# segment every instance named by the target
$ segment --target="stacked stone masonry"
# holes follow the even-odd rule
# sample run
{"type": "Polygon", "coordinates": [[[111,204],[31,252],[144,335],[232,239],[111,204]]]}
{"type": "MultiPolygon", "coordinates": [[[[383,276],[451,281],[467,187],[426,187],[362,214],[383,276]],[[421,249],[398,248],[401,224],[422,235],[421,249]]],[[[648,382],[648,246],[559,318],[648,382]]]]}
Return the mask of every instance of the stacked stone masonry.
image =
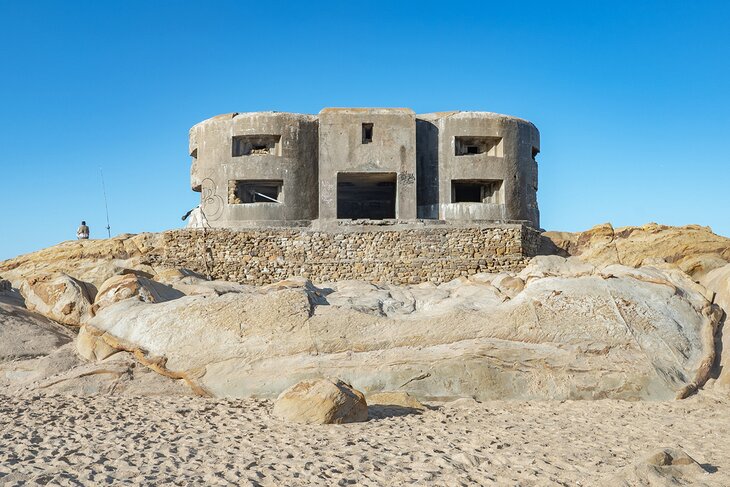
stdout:
{"type": "Polygon", "coordinates": [[[375,283],[414,284],[425,282],[441,283],[482,272],[519,271],[537,251],[540,237],[537,231],[525,224],[502,224],[502,225],[440,226],[393,230],[380,228],[364,229],[344,229],[334,232],[309,229],[277,228],[248,230],[210,229],[190,229],[164,232],[165,244],[162,250],[150,256],[152,263],[169,266],[184,267],[220,279],[255,285],[269,284],[291,277],[300,276],[318,282],[358,279],[375,283]]]}

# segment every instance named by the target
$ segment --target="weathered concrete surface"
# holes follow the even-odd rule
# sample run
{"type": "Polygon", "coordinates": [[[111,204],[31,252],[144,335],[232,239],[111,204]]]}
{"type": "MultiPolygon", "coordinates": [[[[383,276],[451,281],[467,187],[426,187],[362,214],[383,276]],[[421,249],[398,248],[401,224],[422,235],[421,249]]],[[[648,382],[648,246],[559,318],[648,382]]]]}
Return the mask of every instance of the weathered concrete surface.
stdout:
{"type": "Polygon", "coordinates": [[[213,227],[235,227],[248,221],[288,221],[309,220],[317,218],[317,181],[318,125],[315,116],[280,112],[258,112],[254,113],[232,113],[213,117],[194,126],[190,131],[190,153],[193,158],[191,170],[191,185],[193,190],[201,192],[201,207],[208,224],[213,227]],[[282,181],[282,187],[278,198],[279,203],[269,201],[245,204],[231,202],[229,195],[229,182],[239,180],[262,181],[282,181]],[[279,138],[272,150],[255,150],[245,155],[236,155],[233,148],[234,137],[261,136],[279,138]]]}
{"type": "Polygon", "coordinates": [[[425,183],[418,203],[420,217],[450,220],[524,220],[539,229],[539,212],[537,202],[537,163],[534,156],[540,151],[540,136],[536,127],[526,120],[487,112],[460,112],[456,111],[418,115],[418,170],[430,173],[423,176],[419,175],[419,183],[425,183]],[[495,195],[487,202],[456,202],[453,187],[454,181],[495,181],[499,187],[495,195]],[[464,154],[460,145],[461,139],[480,153],[464,154]],[[480,147],[479,137],[487,143],[488,147],[480,147]],[[433,187],[436,180],[438,191],[433,187]]]}
{"type": "Polygon", "coordinates": [[[381,287],[354,282],[332,283],[317,289],[302,281],[299,287],[272,287],[217,296],[191,296],[152,305],[129,299],[102,310],[89,325],[109,346],[134,352],[143,363],[169,376],[188,380],[198,392],[221,396],[274,396],[298,381],[336,375],[367,394],[385,390],[402,390],[419,398],[452,397],[543,399],[663,399],[686,396],[707,380],[715,355],[714,333],[720,314],[703,296],[701,288],[681,273],[652,268],[635,269],[618,266],[572,277],[570,264],[555,277],[556,262],[548,262],[545,272],[541,257],[524,271],[526,286],[511,298],[481,278],[459,280],[441,286],[381,287]]]}
{"type": "Polygon", "coordinates": [[[419,218],[466,221],[524,221],[539,229],[539,213],[537,205],[537,163],[535,158],[540,148],[540,136],[535,126],[526,120],[487,112],[446,112],[418,115],[406,108],[325,108],[317,116],[275,112],[235,113],[220,115],[197,124],[190,131],[191,187],[201,193],[201,210],[191,216],[191,226],[232,227],[268,226],[273,224],[304,225],[313,220],[356,219],[389,219],[412,220],[419,218]],[[264,198],[250,203],[239,198],[234,182],[243,180],[280,185],[276,203],[264,198]],[[477,186],[478,195],[466,197],[454,187],[477,186]],[[358,208],[354,215],[350,207],[358,208]]]}
{"type": "Polygon", "coordinates": [[[326,219],[337,218],[338,173],[395,173],[397,181],[396,212],[395,219],[416,219],[416,150],[415,113],[409,109],[387,109],[325,108],[319,114],[319,175],[320,179],[319,218],[326,219]],[[372,141],[363,143],[363,123],[373,124],[372,141]]]}

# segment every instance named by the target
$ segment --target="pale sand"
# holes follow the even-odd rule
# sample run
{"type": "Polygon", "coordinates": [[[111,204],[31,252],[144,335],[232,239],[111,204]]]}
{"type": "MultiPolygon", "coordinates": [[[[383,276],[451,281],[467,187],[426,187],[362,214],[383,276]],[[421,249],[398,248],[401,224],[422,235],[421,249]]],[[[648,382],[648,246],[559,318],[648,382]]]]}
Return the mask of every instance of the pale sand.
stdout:
{"type": "Polygon", "coordinates": [[[709,470],[699,481],[714,485],[730,485],[730,401],[704,396],[673,402],[570,401],[562,402],[476,402],[465,400],[439,406],[420,415],[392,416],[349,425],[310,426],[287,424],[270,417],[271,401],[186,398],[39,396],[12,397],[0,395],[0,484],[96,485],[111,484],[178,485],[403,485],[600,485],[601,478],[620,469],[660,446],[673,446],[683,449],[709,470]]]}

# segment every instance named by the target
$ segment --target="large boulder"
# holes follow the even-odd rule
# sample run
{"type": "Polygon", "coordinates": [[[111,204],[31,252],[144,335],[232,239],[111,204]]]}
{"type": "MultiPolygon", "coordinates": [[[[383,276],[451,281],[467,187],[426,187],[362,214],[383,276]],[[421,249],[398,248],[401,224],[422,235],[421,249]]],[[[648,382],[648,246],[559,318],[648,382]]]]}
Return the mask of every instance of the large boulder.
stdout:
{"type": "Polygon", "coordinates": [[[319,379],[299,382],[281,393],[275,402],[273,410],[274,416],[287,421],[312,424],[340,424],[366,421],[368,416],[368,407],[364,395],[339,379],[319,379]]]}
{"type": "Polygon", "coordinates": [[[509,301],[492,284],[461,279],[444,285],[378,286],[350,281],[315,288],[309,284],[278,286],[217,295],[188,296],[155,305],[129,299],[103,309],[88,325],[112,347],[132,351],[142,362],[172,377],[184,378],[201,392],[216,396],[246,396],[275,397],[296,382],[324,376],[337,376],[368,394],[390,389],[407,392],[420,399],[468,397],[479,399],[665,399],[685,396],[707,381],[715,355],[714,333],[720,318],[719,310],[705,299],[704,289],[678,270],[655,267],[634,268],[619,266],[589,274],[569,260],[550,260],[543,265],[536,259],[532,274],[521,292],[513,285],[509,301]]]}
{"type": "Polygon", "coordinates": [[[79,326],[93,316],[92,303],[96,294],[96,290],[93,285],[76,279],[66,274],[47,274],[30,277],[22,282],[19,289],[25,301],[25,305],[29,310],[34,311],[54,321],[71,326],[79,326]]]}
{"type": "MultiPolygon", "coordinates": [[[[648,260],[662,260],[675,265],[697,279],[713,269],[723,266],[730,261],[730,239],[712,233],[711,228],[694,225],[675,227],[652,223],[639,227],[630,227],[614,228],[609,222],[578,233],[556,232],[547,232],[543,234],[559,251],[576,256],[580,256],[583,261],[598,266],[610,264],[619,264],[636,267],[648,260]]],[[[556,253],[555,248],[550,253],[556,253]]]]}
{"type": "Polygon", "coordinates": [[[37,381],[73,367],[80,362],[73,350],[74,334],[67,328],[21,306],[11,304],[14,300],[8,302],[0,302],[0,391],[6,391],[24,387],[37,381]]]}
{"type": "Polygon", "coordinates": [[[136,274],[124,274],[111,277],[104,282],[99,289],[93,304],[93,311],[95,312],[116,302],[133,297],[135,297],[144,302],[151,303],[157,303],[179,298],[184,295],[182,292],[170,286],[166,285],[136,274]]]}

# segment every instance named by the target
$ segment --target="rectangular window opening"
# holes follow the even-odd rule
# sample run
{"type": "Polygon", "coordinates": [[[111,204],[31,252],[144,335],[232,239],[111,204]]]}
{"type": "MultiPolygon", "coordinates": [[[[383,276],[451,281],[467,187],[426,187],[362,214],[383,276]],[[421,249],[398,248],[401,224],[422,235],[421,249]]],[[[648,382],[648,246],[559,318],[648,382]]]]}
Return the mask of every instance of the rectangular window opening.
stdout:
{"type": "Polygon", "coordinates": [[[230,180],[228,190],[228,200],[229,204],[239,204],[270,203],[275,204],[282,203],[282,192],[283,180],[230,180]]]}
{"type": "Polygon", "coordinates": [[[480,136],[457,136],[454,138],[455,156],[477,155],[481,154],[489,156],[503,157],[502,142],[502,137],[480,136]]]}
{"type": "Polygon", "coordinates": [[[281,135],[243,135],[241,136],[234,136],[232,140],[232,156],[235,157],[255,155],[266,155],[281,156],[281,135]]]}
{"type": "Polygon", "coordinates": [[[396,218],[397,174],[384,172],[362,173],[343,173],[337,174],[337,219],[370,219],[375,220],[396,218]]]}
{"type": "Polygon", "coordinates": [[[371,143],[373,140],[373,123],[363,123],[362,126],[362,143],[364,144],[371,143]]]}
{"type": "Polygon", "coordinates": [[[501,203],[501,195],[502,181],[496,180],[453,180],[451,191],[451,203],[486,203],[497,204],[501,203]]]}

